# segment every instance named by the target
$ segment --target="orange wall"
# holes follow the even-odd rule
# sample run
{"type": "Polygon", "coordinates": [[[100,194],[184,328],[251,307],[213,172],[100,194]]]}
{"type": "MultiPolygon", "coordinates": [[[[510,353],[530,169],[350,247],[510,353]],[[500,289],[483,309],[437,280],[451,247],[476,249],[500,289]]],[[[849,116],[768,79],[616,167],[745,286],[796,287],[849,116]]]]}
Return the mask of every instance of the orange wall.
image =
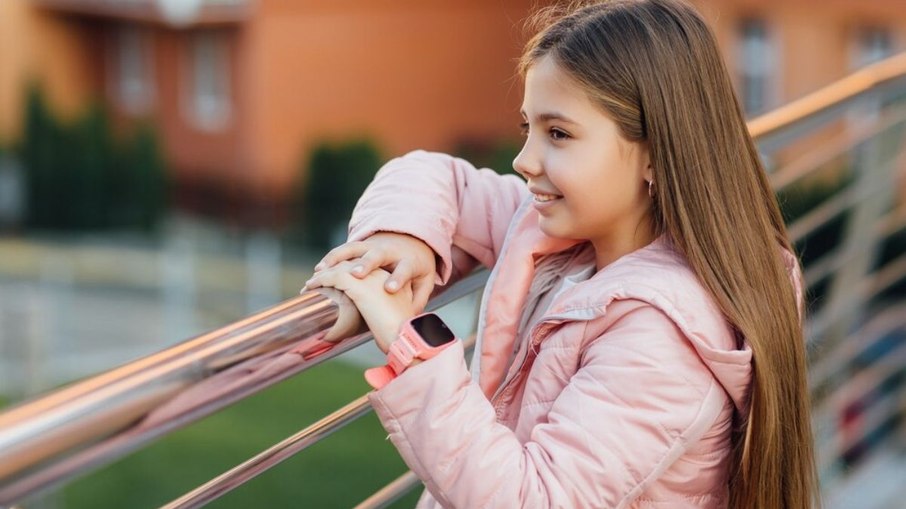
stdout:
{"type": "MultiPolygon", "coordinates": [[[[114,94],[108,90],[106,95],[119,127],[128,128],[138,121],[151,120],[156,128],[161,140],[165,158],[171,171],[179,205],[195,209],[216,206],[210,213],[219,214],[231,205],[223,202],[224,198],[245,192],[261,182],[251,168],[244,117],[245,103],[234,99],[229,120],[223,127],[215,130],[203,130],[194,124],[188,113],[191,45],[193,31],[176,30],[157,24],[144,24],[142,28],[150,41],[152,59],[153,101],[146,112],[140,113],[124,111],[114,94]]],[[[230,63],[231,93],[237,99],[245,86],[238,57],[242,50],[241,38],[242,30],[236,24],[215,29],[228,41],[230,63]]],[[[105,21],[102,56],[112,53],[113,33],[123,23],[119,21],[105,21]]],[[[101,72],[106,82],[118,76],[118,70],[110,67],[110,58],[100,58],[104,65],[101,72]]]]}
{"type": "MultiPolygon", "coordinates": [[[[242,151],[242,136],[243,112],[239,104],[233,104],[230,121],[223,129],[208,131],[198,129],[186,116],[185,107],[190,38],[188,33],[158,28],[155,32],[155,76],[158,105],[155,112],[169,162],[180,170],[180,177],[184,180],[203,182],[219,182],[229,187],[243,167],[247,165],[247,160],[242,151]]],[[[236,39],[238,28],[222,29],[230,43],[231,59],[231,90],[234,95],[240,87],[236,61],[237,44],[236,39]]]]}
{"type": "Polygon", "coordinates": [[[97,66],[92,54],[93,48],[85,38],[85,27],[51,15],[30,5],[27,0],[0,0],[0,142],[7,143],[18,138],[20,134],[25,87],[30,80],[36,79],[43,85],[46,95],[55,111],[65,116],[73,116],[81,110],[97,90],[97,66]]]}
{"type": "MultiPolygon", "coordinates": [[[[708,2],[702,9],[716,27],[728,66],[735,79],[735,61],[738,41],[735,32],[741,19],[752,17],[764,19],[770,36],[779,49],[776,80],[772,88],[776,94],[768,109],[777,107],[806,95],[844,77],[854,70],[852,60],[859,30],[868,27],[882,27],[892,33],[892,49],[894,53],[906,50],[906,0],[876,0],[869,2],[838,0],[721,0],[716,2],[708,2]]],[[[788,146],[772,156],[773,163],[782,166],[814,150],[816,146],[839,143],[838,139],[846,130],[846,121],[831,124],[788,146]]]]}
{"type": "MultiPolygon", "coordinates": [[[[248,27],[249,67],[244,70],[249,104],[250,149],[255,170],[278,191],[289,185],[305,152],[318,140],[325,138],[347,138],[357,133],[373,136],[390,157],[414,148],[451,149],[459,138],[497,138],[515,134],[522,84],[513,74],[513,59],[519,55],[523,40],[520,23],[531,9],[531,0],[507,2],[457,1],[375,0],[368,2],[261,0],[258,12],[248,27]]],[[[773,107],[795,99],[847,74],[853,38],[857,27],[874,24],[895,30],[894,49],[906,49],[906,0],[859,2],[851,0],[699,0],[695,2],[715,29],[731,73],[735,75],[738,24],[744,16],[764,17],[780,51],[773,107]]]]}
{"type": "MultiPolygon", "coordinates": [[[[318,141],[364,135],[374,139],[389,157],[416,148],[451,150],[460,140],[516,138],[522,85],[513,69],[523,43],[522,20],[538,0],[255,0],[253,14],[247,22],[225,27],[231,38],[233,122],[224,132],[200,132],[185,119],[180,106],[189,33],[154,25],[156,101],[152,115],[158,121],[169,161],[181,181],[197,181],[255,199],[285,196],[310,148],[318,141]]],[[[893,29],[895,50],[906,50],[906,0],[695,0],[717,33],[731,72],[735,75],[738,24],[744,16],[764,17],[781,51],[775,106],[798,97],[847,74],[853,37],[858,27],[875,24],[893,29]]],[[[104,26],[117,21],[58,14],[32,7],[27,0],[0,0],[0,143],[18,135],[23,83],[30,74],[42,76],[56,109],[72,115],[94,93],[103,93],[106,70],[104,26]]]]}
{"type": "Polygon", "coordinates": [[[278,190],[288,187],[305,153],[318,140],[326,138],[344,139],[356,134],[371,135],[390,156],[415,148],[448,149],[460,138],[500,137],[504,133],[516,135],[522,86],[514,74],[514,60],[523,44],[515,25],[526,15],[530,1],[506,2],[464,1],[431,2],[401,1],[347,2],[264,2],[249,29],[250,67],[245,72],[255,106],[249,110],[257,172],[263,172],[278,190]]]}
{"type": "Polygon", "coordinates": [[[894,52],[906,50],[906,0],[874,0],[870,1],[852,0],[696,0],[696,3],[715,28],[730,69],[733,73],[737,46],[736,31],[741,20],[746,17],[756,17],[766,20],[769,33],[780,49],[777,106],[795,99],[843,77],[852,71],[849,61],[858,29],[870,26],[884,27],[893,31],[894,52]]]}

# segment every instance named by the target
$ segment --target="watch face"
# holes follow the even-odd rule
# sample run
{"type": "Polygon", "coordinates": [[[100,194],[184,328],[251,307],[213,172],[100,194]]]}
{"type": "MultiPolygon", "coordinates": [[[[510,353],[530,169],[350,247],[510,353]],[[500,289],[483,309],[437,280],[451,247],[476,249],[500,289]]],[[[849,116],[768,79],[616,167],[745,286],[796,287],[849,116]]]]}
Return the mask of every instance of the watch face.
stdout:
{"type": "Polygon", "coordinates": [[[412,320],[411,324],[413,328],[428,345],[435,347],[448,343],[454,340],[455,336],[441,319],[436,315],[432,313],[428,313],[412,320]]]}

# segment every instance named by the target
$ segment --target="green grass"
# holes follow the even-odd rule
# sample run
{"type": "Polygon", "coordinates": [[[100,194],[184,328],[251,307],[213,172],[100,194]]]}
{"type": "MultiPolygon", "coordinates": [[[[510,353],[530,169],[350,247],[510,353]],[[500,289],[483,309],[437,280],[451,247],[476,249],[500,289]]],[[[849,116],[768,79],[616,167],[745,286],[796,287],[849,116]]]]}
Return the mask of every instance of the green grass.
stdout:
{"type": "MultiPolygon", "coordinates": [[[[337,363],[328,363],[295,377],[184,429],[171,434],[143,450],[67,486],[60,497],[65,508],[151,508],[164,504],[292,434],[367,391],[360,368],[337,363]]],[[[209,505],[213,508],[352,507],[405,471],[405,466],[372,412],[209,505]]],[[[393,506],[413,507],[421,487],[393,506]]]]}

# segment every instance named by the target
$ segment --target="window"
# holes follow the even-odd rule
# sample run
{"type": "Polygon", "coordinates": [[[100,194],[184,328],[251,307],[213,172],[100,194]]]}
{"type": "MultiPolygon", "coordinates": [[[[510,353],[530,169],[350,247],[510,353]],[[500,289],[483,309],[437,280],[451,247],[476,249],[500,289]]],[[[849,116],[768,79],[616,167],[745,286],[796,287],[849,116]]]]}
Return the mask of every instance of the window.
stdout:
{"type": "Polygon", "coordinates": [[[110,88],[114,99],[125,112],[139,114],[147,112],[152,105],[154,98],[154,88],[152,62],[152,48],[150,34],[137,26],[125,25],[115,29],[111,38],[110,53],[110,88]]]}
{"type": "Polygon", "coordinates": [[[213,31],[205,31],[193,34],[190,40],[188,82],[188,114],[193,123],[198,127],[205,130],[221,130],[228,124],[231,114],[230,85],[230,64],[228,40],[225,33],[213,31]]]}
{"type": "Polygon", "coordinates": [[[740,24],[740,39],[738,59],[738,65],[741,90],[741,97],[745,111],[749,115],[761,113],[771,106],[773,95],[772,87],[774,82],[776,67],[774,52],[765,22],[759,19],[747,19],[740,24]]]}
{"type": "Polygon", "coordinates": [[[886,29],[878,27],[866,27],[859,30],[856,37],[856,41],[852,64],[853,69],[857,69],[879,61],[892,55],[893,51],[892,37],[890,31],[886,29]]]}
{"type": "MultiPolygon", "coordinates": [[[[852,53],[850,63],[850,71],[854,71],[889,57],[893,54],[893,44],[891,32],[885,28],[876,26],[866,26],[857,30],[852,46],[852,53]]],[[[869,94],[853,105],[848,113],[848,123],[854,127],[876,122],[880,120],[882,109],[890,102],[881,100],[880,96],[873,94],[869,94]]],[[[858,152],[856,162],[862,157],[858,152]]]]}

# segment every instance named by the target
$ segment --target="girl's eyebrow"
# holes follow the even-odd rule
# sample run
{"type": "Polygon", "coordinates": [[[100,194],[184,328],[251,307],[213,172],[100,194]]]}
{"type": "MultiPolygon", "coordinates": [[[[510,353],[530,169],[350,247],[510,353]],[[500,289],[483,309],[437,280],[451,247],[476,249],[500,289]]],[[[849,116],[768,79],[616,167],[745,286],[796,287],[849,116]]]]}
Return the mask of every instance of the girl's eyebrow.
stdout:
{"type": "MultiPolygon", "coordinates": [[[[536,116],[537,120],[542,121],[548,121],[555,120],[563,122],[577,125],[578,123],[574,121],[562,114],[558,112],[544,112],[536,116]]],[[[524,110],[520,110],[521,115],[525,118],[528,118],[524,110]]]]}

